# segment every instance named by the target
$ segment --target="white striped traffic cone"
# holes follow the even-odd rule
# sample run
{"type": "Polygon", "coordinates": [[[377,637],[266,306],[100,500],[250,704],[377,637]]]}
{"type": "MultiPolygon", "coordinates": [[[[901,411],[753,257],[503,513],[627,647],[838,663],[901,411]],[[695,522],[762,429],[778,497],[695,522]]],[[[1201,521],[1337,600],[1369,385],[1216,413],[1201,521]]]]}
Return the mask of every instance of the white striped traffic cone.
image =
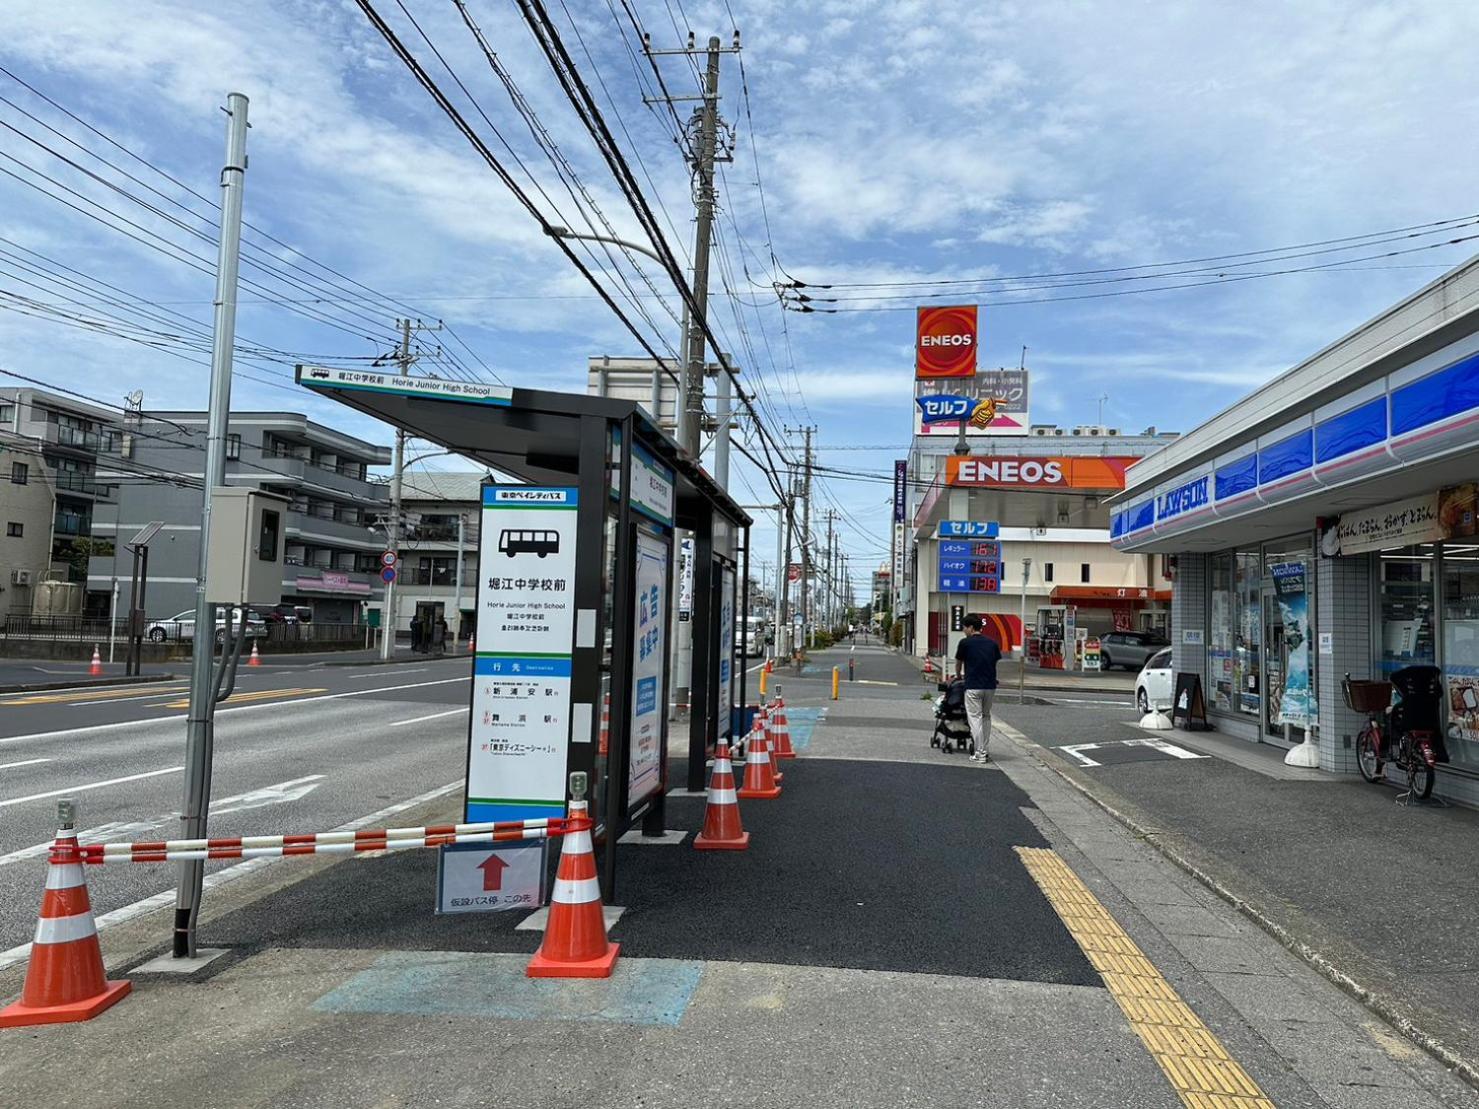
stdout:
{"type": "Polygon", "coordinates": [[[79,853],[76,833],[70,819],[65,817],[51,851],[44,893],[21,999],[0,1011],[0,1028],[86,1021],[108,1008],[130,992],[131,981],[107,981],[79,853]]]}
{"type": "Polygon", "coordinates": [[[743,830],[728,747],[722,740],[717,747],[707,797],[703,829],[693,842],[697,850],[743,850],[748,848],[750,834],[743,830]]]}
{"type": "Polygon", "coordinates": [[[95,644],[94,651],[90,663],[88,672],[89,676],[103,676],[103,669],[99,647],[95,644]]]}
{"type": "Polygon", "coordinates": [[[783,698],[778,693],[768,716],[768,735],[773,757],[777,759],[793,759],[797,757],[792,745],[783,698]]]}
{"type": "MultiPolygon", "coordinates": [[[[527,977],[582,978],[603,978],[612,976],[620,945],[608,942],[598,877],[589,828],[565,832],[543,942],[525,969],[527,977]]],[[[584,801],[571,801],[568,814],[572,820],[587,818],[588,804],[584,801]]]]}
{"type": "Polygon", "coordinates": [[[248,663],[248,667],[259,667],[262,665],[260,660],[257,641],[253,640],[252,648],[248,663]]]}

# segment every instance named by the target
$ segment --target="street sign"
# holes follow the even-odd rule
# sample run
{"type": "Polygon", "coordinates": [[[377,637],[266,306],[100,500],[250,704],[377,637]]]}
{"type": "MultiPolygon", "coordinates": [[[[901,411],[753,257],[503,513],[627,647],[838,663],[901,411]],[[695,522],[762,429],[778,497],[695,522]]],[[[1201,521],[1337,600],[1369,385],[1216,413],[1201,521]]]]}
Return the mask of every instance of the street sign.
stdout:
{"type": "Polygon", "coordinates": [[[439,853],[436,910],[437,914],[495,911],[538,908],[543,902],[546,840],[532,840],[497,845],[478,843],[445,845],[439,853]]]}
{"type": "Polygon", "coordinates": [[[385,567],[393,567],[399,559],[395,551],[386,551],[380,557],[381,564],[385,567]]]}
{"type": "Polygon", "coordinates": [[[296,382],[307,387],[364,391],[499,406],[511,406],[513,393],[512,387],[430,378],[406,376],[390,372],[299,365],[296,369],[296,382]]]}
{"type": "Polygon", "coordinates": [[[392,566],[386,566],[381,573],[382,580],[388,584],[394,582],[397,577],[397,570],[392,566]]]}
{"type": "Polygon", "coordinates": [[[954,521],[946,520],[939,523],[936,535],[941,538],[951,537],[994,538],[998,535],[999,527],[997,521],[954,521]]]}

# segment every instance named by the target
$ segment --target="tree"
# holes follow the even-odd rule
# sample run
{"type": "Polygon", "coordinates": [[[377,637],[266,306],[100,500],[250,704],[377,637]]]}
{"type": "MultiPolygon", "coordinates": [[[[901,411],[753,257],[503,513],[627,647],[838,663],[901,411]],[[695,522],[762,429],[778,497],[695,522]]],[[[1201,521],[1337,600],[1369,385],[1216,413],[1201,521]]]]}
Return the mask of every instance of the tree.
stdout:
{"type": "Polygon", "coordinates": [[[71,542],[65,556],[69,566],[69,578],[74,581],[86,581],[88,576],[89,563],[92,556],[110,558],[114,556],[115,546],[112,541],[89,538],[77,538],[71,542]]]}

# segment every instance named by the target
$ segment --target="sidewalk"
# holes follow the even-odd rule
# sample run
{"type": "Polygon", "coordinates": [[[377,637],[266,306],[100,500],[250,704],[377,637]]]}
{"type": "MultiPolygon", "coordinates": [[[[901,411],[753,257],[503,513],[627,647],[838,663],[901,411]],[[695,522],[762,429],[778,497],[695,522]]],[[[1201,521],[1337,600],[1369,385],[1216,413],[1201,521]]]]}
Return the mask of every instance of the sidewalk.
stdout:
{"type": "Polygon", "coordinates": [[[1089,769],[1053,749],[1087,740],[1146,737],[1128,714],[1121,720],[1078,706],[1019,706],[999,703],[997,714],[1035,745],[1038,757],[1119,817],[1140,837],[1204,876],[1209,883],[1335,979],[1343,978],[1391,1020],[1408,1022],[1473,1065],[1479,1065],[1479,869],[1479,813],[1466,808],[1398,807],[1395,788],[1368,785],[1355,776],[1286,770],[1280,750],[1209,733],[1158,732],[1152,734],[1214,756],[1197,762],[1127,763],[1089,769]]]}
{"type": "MultiPolygon", "coordinates": [[[[1253,1109],[1452,1109],[1473,1103],[1467,1089],[1038,764],[1028,751],[999,736],[989,768],[929,748],[931,716],[910,663],[887,651],[858,649],[859,666],[879,685],[850,684],[830,701],[831,666],[846,665],[847,651],[815,652],[810,674],[779,677],[797,722],[799,758],[786,764],[782,798],[743,803],[750,851],[698,853],[689,844],[622,842],[613,938],[623,951],[610,981],[528,981],[522,968],[541,938],[512,913],[433,916],[434,852],[275,862],[207,894],[201,941],[233,951],[194,982],[133,973],[134,994],[91,1023],[0,1033],[0,1103],[94,1106],[485,1106],[557,1109],[579,1104],[667,1109],[715,1106],[842,1109],[954,1106],[1178,1109],[1197,1068],[1168,1069],[1150,1047],[1182,1033],[1225,1053],[1268,1097],[1196,1101],[1253,1109]],[[1199,1020],[1201,1031],[1136,1023],[1027,866],[1022,851],[1060,858],[1118,927],[1154,979],[1199,1020]]],[[[114,975],[165,949],[169,909],[105,930],[102,943],[114,975]]],[[[702,821],[703,798],[669,795],[667,826],[691,833],[702,821]]],[[[406,827],[456,816],[461,802],[452,794],[395,817],[406,827]]],[[[0,998],[17,993],[21,968],[0,972],[0,998]]]]}
{"type": "MultiPolygon", "coordinates": [[[[1025,677],[1025,688],[1029,690],[1049,690],[1059,692],[1102,693],[1133,695],[1138,672],[1117,670],[1105,672],[1046,670],[1028,665],[1025,677]]],[[[1023,681],[1021,662],[1013,658],[1003,658],[998,665],[998,676],[1001,687],[1009,690],[1018,688],[1019,681],[1023,681]]],[[[924,681],[922,674],[923,660],[915,656],[894,652],[898,658],[912,667],[920,681],[924,681]]],[[[930,656],[937,670],[943,667],[944,673],[951,674],[954,670],[954,660],[930,656]]]]}

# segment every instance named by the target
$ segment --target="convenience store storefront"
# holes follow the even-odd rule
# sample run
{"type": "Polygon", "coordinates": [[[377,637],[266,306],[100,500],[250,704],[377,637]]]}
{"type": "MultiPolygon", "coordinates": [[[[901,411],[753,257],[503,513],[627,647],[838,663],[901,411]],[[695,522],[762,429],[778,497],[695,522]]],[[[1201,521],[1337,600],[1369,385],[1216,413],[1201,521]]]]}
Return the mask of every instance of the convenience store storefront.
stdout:
{"type": "Polygon", "coordinates": [[[1324,770],[1356,773],[1354,739],[1364,719],[1343,704],[1341,678],[1382,678],[1407,665],[1432,664],[1443,670],[1449,764],[1440,767],[1438,792],[1479,804],[1479,553],[1475,485],[1479,478],[1479,262],[1454,270],[1134,467],[1126,490],[1111,503],[1111,541],[1118,550],[1175,556],[1172,619],[1174,669],[1199,675],[1211,721],[1221,730],[1254,741],[1290,746],[1309,740],[1324,770]]]}

